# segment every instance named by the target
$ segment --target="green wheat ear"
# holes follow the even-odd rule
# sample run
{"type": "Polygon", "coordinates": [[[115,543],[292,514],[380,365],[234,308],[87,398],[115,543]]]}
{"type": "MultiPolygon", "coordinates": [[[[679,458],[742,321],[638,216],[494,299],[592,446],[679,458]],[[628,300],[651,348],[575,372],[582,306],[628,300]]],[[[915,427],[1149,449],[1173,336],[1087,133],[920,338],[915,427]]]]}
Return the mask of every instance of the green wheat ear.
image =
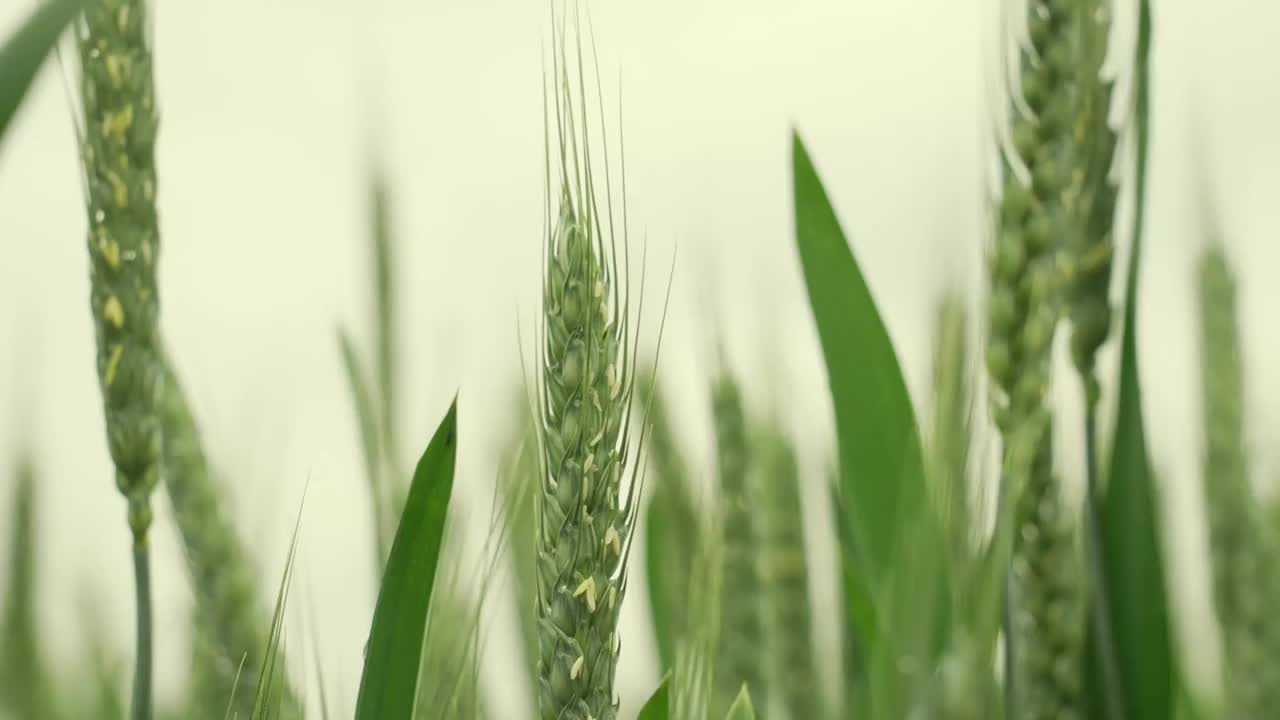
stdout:
{"type": "MultiPolygon", "coordinates": [[[[756,434],[753,473],[759,479],[752,483],[760,488],[762,578],[766,612],[765,623],[770,662],[768,670],[774,696],[779,699],[786,716],[798,720],[824,717],[825,709],[819,686],[814,648],[808,565],[804,533],[805,523],[800,491],[800,474],[796,454],[790,440],[778,425],[770,423],[756,434]]],[[[776,707],[769,697],[762,695],[757,699],[762,709],[776,707]]]]}
{"type": "MultiPolygon", "coordinates": [[[[536,531],[539,641],[538,688],[540,716],[548,720],[612,720],[618,714],[614,686],[620,643],[617,631],[619,610],[627,585],[627,561],[635,524],[637,479],[630,458],[629,418],[632,395],[633,339],[630,335],[628,296],[622,289],[627,278],[619,274],[606,148],[604,198],[598,197],[591,157],[594,144],[589,133],[581,51],[571,70],[561,25],[554,40],[553,87],[547,100],[554,110],[555,155],[548,144],[547,217],[539,398],[542,477],[537,498],[536,531]],[[557,177],[552,183],[553,159],[557,177]]],[[[626,218],[622,218],[624,250],[626,218]]]]}
{"type": "Polygon", "coordinates": [[[1273,621],[1273,601],[1280,596],[1280,538],[1264,519],[1250,488],[1244,429],[1244,374],[1237,316],[1235,283],[1222,246],[1215,245],[1204,253],[1199,270],[1202,382],[1206,447],[1203,478],[1207,506],[1213,576],[1214,603],[1224,638],[1224,681],[1226,711],[1230,717],[1266,717],[1280,702],[1280,679],[1275,659],[1280,656],[1280,634],[1273,621]]]}
{"type": "Polygon", "coordinates": [[[665,670],[675,667],[678,644],[688,631],[688,607],[695,550],[701,541],[698,509],[690,490],[690,478],[673,431],[672,422],[655,371],[647,369],[638,374],[637,387],[641,400],[648,403],[647,457],[652,463],[650,467],[652,492],[646,514],[649,580],[647,584],[655,627],[661,667],[665,670]]]}
{"type": "Polygon", "coordinates": [[[1047,718],[1080,713],[1083,591],[1069,518],[1063,507],[1060,486],[1052,467],[1052,416],[1047,401],[1052,344],[1071,267],[1066,251],[1079,190],[1071,133],[1076,118],[1074,92],[1077,8],[1056,0],[1030,1],[1026,18],[1030,47],[1021,59],[1020,88],[1025,107],[1016,107],[1010,120],[1013,157],[1007,158],[996,245],[990,261],[991,286],[987,364],[994,384],[994,415],[1004,443],[1004,493],[1009,499],[1005,512],[1012,512],[1014,545],[1010,579],[1011,596],[1009,673],[1015,717],[1047,718]],[[1029,179],[1024,182],[1013,168],[1022,165],[1029,179]]]}
{"type": "Polygon", "coordinates": [[[91,304],[97,341],[97,368],[104,401],[109,449],[117,471],[117,484],[129,503],[130,525],[137,543],[143,545],[151,522],[150,494],[158,482],[162,435],[158,414],[164,387],[158,328],[159,307],[156,274],[159,244],[155,147],[158,126],[151,53],[146,37],[147,5],[142,0],[102,0],[88,4],[79,50],[82,71],[81,94],[84,116],[82,154],[88,199],[91,304]]]}
{"type": "Polygon", "coordinates": [[[186,395],[172,367],[165,367],[166,386],[161,411],[164,434],[164,480],[187,563],[194,599],[194,624],[192,681],[190,714],[200,718],[222,718],[229,701],[235,713],[247,718],[253,710],[254,692],[267,648],[269,629],[260,612],[260,597],[253,561],[232,520],[230,499],[213,475],[186,395]]]}

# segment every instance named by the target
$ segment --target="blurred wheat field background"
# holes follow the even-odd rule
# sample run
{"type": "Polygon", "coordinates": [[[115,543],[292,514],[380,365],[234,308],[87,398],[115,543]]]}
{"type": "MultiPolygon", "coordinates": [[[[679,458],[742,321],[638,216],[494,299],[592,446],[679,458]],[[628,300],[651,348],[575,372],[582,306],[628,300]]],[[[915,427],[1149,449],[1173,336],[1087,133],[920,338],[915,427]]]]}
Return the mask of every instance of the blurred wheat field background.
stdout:
{"type": "MultiPolygon", "coordinates": [[[[521,2],[450,3],[162,0],[153,7],[160,132],[161,321],[218,470],[234,490],[235,515],[257,558],[260,584],[273,589],[287,553],[293,521],[306,491],[287,645],[302,659],[316,643],[328,693],[345,708],[354,702],[374,596],[370,522],[356,430],[334,333],[341,323],[370,345],[366,201],[370,155],[387,165],[400,252],[403,462],[410,464],[457,387],[463,400],[454,511],[474,557],[483,538],[520,366],[517,327],[530,328],[537,314],[543,191],[541,57],[547,40],[545,4],[521,2]]],[[[806,509],[822,504],[833,433],[823,365],[792,244],[788,168],[789,127],[803,131],[895,342],[918,411],[929,401],[931,322],[942,289],[958,284],[977,311],[983,291],[988,124],[995,109],[996,2],[675,2],[662,0],[640,8],[609,1],[590,3],[603,78],[607,121],[624,120],[632,230],[647,246],[650,300],[662,297],[672,255],[678,253],[660,368],[681,441],[703,476],[715,465],[708,388],[721,352],[754,401],[778,407],[799,449],[806,509]]],[[[1280,54],[1270,40],[1280,9],[1244,0],[1207,4],[1157,2],[1150,187],[1142,288],[1140,354],[1151,453],[1163,487],[1164,537],[1183,656],[1197,687],[1216,688],[1202,499],[1194,266],[1206,239],[1198,212],[1203,192],[1213,196],[1238,281],[1253,472],[1267,480],[1280,476],[1280,379],[1273,276],[1280,263],[1274,188],[1280,186],[1280,87],[1273,82],[1280,54]]],[[[102,611],[119,658],[129,658],[132,599],[122,504],[112,484],[93,373],[81,202],[71,119],[58,63],[48,63],[0,154],[0,308],[0,459],[32,446],[38,475],[41,630],[56,663],[78,660],[85,594],[102,611]]],[[[173,698],[184,680],[191,601],[166,505],[158,502],[154,552],[158,698],[173,698]]],[[[659,676],[644,592],[632,591],[624,605],[619,686],[625,718],[648,696],[659,676]]],[[[491,688],[523,683],[508,581],[489,608],[483,682],[491,688]]],[[[837,601],[828,513],[814,512],[807,533],[821,652],[839,654],[830,619],[837,601]]],[[[1058,452],[1070,486],[1081,484],[1079,429],[1065,422],[1058,452]]],[[[525,717],[524,691],[494,694],[494,717],[525,717]]],[[[7,36],[32,6],[13,1],[0,8],[0,36],[7,36]]],[[[1058,382],[1054,402],[1069,409],[1080,404],[1072,382],[1058,382]]],[[[1115,337],[1102,353],[1104,376],[1114,376],[1115,337]]],[[[1117,34],[1128,38],[1134,18],[1122,12],[1117,34]]],[[[658,326],[650,315],[640,335],[650,344],[658,326]]],[[[7,466],[0,495],[12,497],[7,466]]]]}

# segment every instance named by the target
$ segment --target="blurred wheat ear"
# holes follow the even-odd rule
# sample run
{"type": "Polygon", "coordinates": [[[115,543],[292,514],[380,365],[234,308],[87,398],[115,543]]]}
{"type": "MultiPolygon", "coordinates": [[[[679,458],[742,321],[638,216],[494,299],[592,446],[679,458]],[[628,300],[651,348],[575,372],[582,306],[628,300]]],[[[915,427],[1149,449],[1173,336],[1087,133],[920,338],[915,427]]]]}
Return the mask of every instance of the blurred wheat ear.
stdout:
{"type": "Polygon", "coordinates": [[[1006,158],[996,243],[990,259],[989,337],[986,360],[996,391],[993,395],[994,414],[1004,442],[1004,512],[1012,514],[1013,536],[1009,602],[1007,676],[1013,707],[1006,709],[1017,717],[1044,718],[1081,712],[1084,595],[1083,572],[1075,553],[1074,525],[1063,506],[1060,483],[1052,465],[1052,415],[1047,398],[1053,342],[1071,269],[1065,253],[1073,230],[1070,222],[1079,174],[1070,131],[1076,122],[1074,99],[1080,13],[1068,4],[1032,0],[1025,15],[1029,44],[1021,57],[1017,94],[1011,105],[1011,154],[1006,158]]]}
{"type": "Polygon", "coordinates": [[[1264,516],[1251,488],[1245,446],[1244,408],[1245,382],[1237,314],[1235,281],[1222,246],[1214,244],[1202,255],[1199,272],[1202,392],[1206,454],[1202,472],[1207,509],[1213,577],[1213,598],[1224,642],[1224,696],[1227,717],[1266,717],[1280,704],[1280,671],[1275,663],[1280,654],[1280,633],[1272,619],[1272,605],[1280,595],[1280,538],[1264,516]]]}
{"type": "Polygon", "coordinates": [[[231,498],[213,474],[190,405],[170,361],[165,370],[166,389],[161,411],[164,434],[164,481],[187,564],[194,600],[192,682],[189,715],[199,718],[222,718],[229,704],[234,713],[246,718],[252,713],[255,690],[267,652],[269,628],[262,614],[253,559],[234,524],[231,498]]]}
{"type": "Polygon", "coordinates": [[[723,561],[720,615],[721,625],[716,664],[716,695],[711,712],[714,717],[726,712],[744,685],[758,697],[768,697],[771,683],[765,645],[765,605],[761,602],[763,587],[759,554],[763,549],[759,489],[755,483],[760,477],[751,471],[746,417],[739,386],[727,372],[714,383],[712,395],[719,483],[718,514],[723,533],[723,561]]]}
{"type": "Polygon", "coordinates": [[[696,551],[702,540],[699,535],[698,509],[689,489],[690,477],[676,440],[665,398],[653,368],[639,372],[637,387],[640,400],[647,404],[649,417],[647,455],[650,460],[651,494],[645,515],[646,579],[660,664],[664,671],[675,667],[678,644],[690,629],[686,615],[689,604],[692,566],[696,551]]]}
{"type": "Polygon", "coordinates": [[[37,487],[35,466],[29,456],[23,452],[16,463],[13,501],[9,512],[12,519],[8,573],[4,586],[3,644],[0,648],[0,709],[6,709],[17,717],[50,718],[58,716],[42,642],[38,635],[40,619],[36,597],[37,582],[37,487]]]}

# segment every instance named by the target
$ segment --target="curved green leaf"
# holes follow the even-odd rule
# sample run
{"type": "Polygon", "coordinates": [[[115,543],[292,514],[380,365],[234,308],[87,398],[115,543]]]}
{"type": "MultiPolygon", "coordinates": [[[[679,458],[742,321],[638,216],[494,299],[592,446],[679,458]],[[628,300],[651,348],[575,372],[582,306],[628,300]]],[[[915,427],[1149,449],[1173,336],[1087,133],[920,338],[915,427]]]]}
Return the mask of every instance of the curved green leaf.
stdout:
{"type": "Polygon", "coordinates": [[[637,720],[668,720],[670,713],[670,701],[669,684],[671,675],[668,671],[663,677],[660,684],[640,711],[637,720]]]}
{"type": "MultiPolygon", "coordinates": [[[[844,571],[847,613],[867,653],[887,629],[876,627],[877,601],[893,603],[882,595],[901,566],[898,555],[909,528],[914,542],[921,536],[934,539],[912,547],[940,553],[940,530],[928,504],[921,442],[911,401],[890,337],[813,164],[798,135],[793,136],[793,158],[796,241],[811,306],[824,355],[835,413],[840,465],[838,487],[843,513],[841,552],[844,571]]],[[[899,627],[928,618],[896,618],[894,624],[899,627]]],[[[900,583],[903,591],[918,592],[900,583]]]]}
{"type": "Polygon", "coordinates": [[[362,720],[410,718],[414,708],[427,618],[443,537],[445,521],[454,478],[457,438],[455,398],[417,466],[386,566],[373,617],[357,701],[356,718],[362,720]]]}
{"type": "Polygon", "coordinates": [[[9,125],[44,60],[67,25],[85,4],[85,0],[53,0],[36,4],[36,8],[27,20],[0,50],[0,141],[4,138],[9,125]]]}
{"type": "Polygon", "coordinates": [[[1138,206],[1133,226],[1131,259],[1126,281],[1124,327],[1121,350],[1118,409],[1107,483],[1101,497],[1102,528],[1106,550],[1103,560],[1110,612],[1120,668],[1126,688],[1126,718],[1170,718],[1173,708],[1173,665],[1166,579],[1160,543],[1158,492],[1146,443],[1137,359],[1137,298],[1146,186],[1146,167],[1149,130],[1149,52],[1151,40],[1151,15],[1148,1],[1143,0],[1140,13],[1138,51],[1136,62],[1137,94],[1136,121],[1138,152],[1136,190],[1138,206]]]}

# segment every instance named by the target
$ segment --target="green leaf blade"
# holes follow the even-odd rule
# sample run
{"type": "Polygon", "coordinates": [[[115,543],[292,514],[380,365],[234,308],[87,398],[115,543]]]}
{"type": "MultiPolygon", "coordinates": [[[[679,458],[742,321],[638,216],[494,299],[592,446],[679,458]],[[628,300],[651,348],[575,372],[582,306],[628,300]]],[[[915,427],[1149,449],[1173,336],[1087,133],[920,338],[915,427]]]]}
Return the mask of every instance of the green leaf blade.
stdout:
{"type": "MultiPolygon", "coordinates": [[[[897,601],[890,593],[935,593],[934,602],[946,595],[946,578],[928,576],[929,588],[910,588],[909,582],[920,579],[917,571],[904,578],[900,552],[908,544],[938,558],[918,558],[911,566],[943,568],[941,530],[928,499],[922,445],[909,393],[890,337],[813,164],[798,135],[793,136],[793,165],[796,241],[808,295],[823,352],[835,414],[840,467],[835,493],[844,521],[839,523],[847,642],[856,641],[863,665],[854,672],[865,676],[880,653],[921,652],[932,656],[941,647],[942,633],[912,631],[911,626],[923,624],[943,631],[939,613],[895,620],[886,628],[878,606],[893,607],[897,601]]],[[[897,690],[887,689],[885,712],[892,714],[897,690]]],[[[878,662],[895,662],[884,656],[878,662]]]]}
{"type": "Polygon", "coordinates": [[[416,697],[422,651],[433,587],[443,539],[446,516],[454,479],[457,441],[457,402],[455,398],[417,466],[388,560],[373,617],[355,713],[357,720],[412,717],[416,697]]]}
{"type": "Polygon", "coordinates": [[[1104,561],[1109,605],[1120,668],[1126,689],[1126,718],[1167,720],[1173,714],[1174,674],[1166,577],[1160,542],[1158,492],[1146,440],[1137,356],[1137,302],[1146,180],[1149,75],[1148,56],[1151,34],[1150,6],[1143,0],[1140,13],[1137,70],[1137,95],[1138,163],[1136,188],[1138,207],[1134,220],[1130,266],[1127,274],[1117,417],[1110,461],[1108,481],[1100,499],[1105,552],[1104,561]]]}
{"type": "Polygon", "coordinates": [[[670,716],[670,697],[669,686],[671,674],[667,671],[660,684],[640,711],[637,720],[667,720],[670,716]]]}
{"type": "Polygon", "coordinates": [[[0,141],[2,141],[16,112],[30,87],[36,74],[68,23],[73,19],[85,4],[85,0],[54,0],[38,4],[27,20],[0,50],[0,141]]]}
{"type": "Polygon", "coordinates": [[[825,359],[835,412],[840,456],[840,481],[853,522],[851,529],[859,544],[860,560],[876,579],[891,571],[900,522],[924,506],[925,488],[922,449],[913,409],[892,342],[808,153],[798,135],[794,139],[795,214],[797,243],[808,292],[825,359]]]}

